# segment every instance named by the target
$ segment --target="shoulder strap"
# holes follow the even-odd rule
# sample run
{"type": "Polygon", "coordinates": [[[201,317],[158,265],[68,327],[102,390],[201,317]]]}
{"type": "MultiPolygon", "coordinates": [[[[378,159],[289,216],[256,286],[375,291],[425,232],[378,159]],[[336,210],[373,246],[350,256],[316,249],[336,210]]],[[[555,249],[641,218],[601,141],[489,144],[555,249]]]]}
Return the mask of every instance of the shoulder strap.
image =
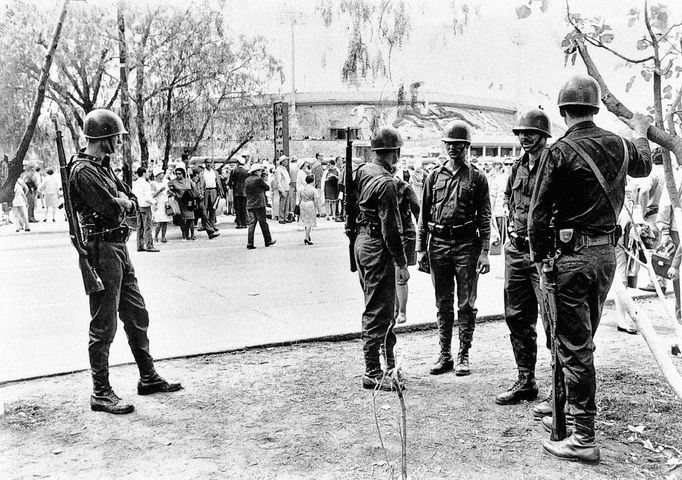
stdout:
{"type": "Polygon", "coordinates": [[[588,165],[591,169],[605,193],[614,213],[616,223],[620,213],[615,197],[616,189],[627,173],[629,160],[629,152],[627,145],[623,139],[619,137],[621,140],[624,150],[624,155],[623,162],[619,171],[613,182],[609,185],[601,172],[595,163],[583,148],[576,142],[566,138],[560,139],[564,142],[576,152],[588,165]]]}

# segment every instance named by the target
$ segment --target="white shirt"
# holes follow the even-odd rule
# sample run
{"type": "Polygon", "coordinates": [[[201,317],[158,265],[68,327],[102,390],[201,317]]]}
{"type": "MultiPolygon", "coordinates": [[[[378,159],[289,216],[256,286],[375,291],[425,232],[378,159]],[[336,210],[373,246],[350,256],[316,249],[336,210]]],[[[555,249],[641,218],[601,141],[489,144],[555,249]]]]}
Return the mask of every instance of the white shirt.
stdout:
{"type": "Polygon", "coordinates": [[[155,199],[153,198],[150,184],[144,178],[140,177],[133,182],[132,189],[133,194],[137,197],[139,207],[150,207],[155,203],[155,199]]]}
{"type": "Polygon", "coordinates": [[[275,173],[278,189],[283,192],[287,192],[289,190],[289,186],[291,182],[291,179],[288,171],[283,165],[279,165],[275,173]]]}
{"type": "Polygon", "coordinates": [[[205,188],[217,188],[217,183],[216,185],[217,177],[215,170],[206,168],[203,173],[203,177],[205,182],[205,188]]]}
{"type": "Polygon", "coordinates": [[[46,195],[58,195],[61,185],[61,181],[56,174],[52,174],[47,176],[44,181],[42,185],[43,190],[46,195]]]}

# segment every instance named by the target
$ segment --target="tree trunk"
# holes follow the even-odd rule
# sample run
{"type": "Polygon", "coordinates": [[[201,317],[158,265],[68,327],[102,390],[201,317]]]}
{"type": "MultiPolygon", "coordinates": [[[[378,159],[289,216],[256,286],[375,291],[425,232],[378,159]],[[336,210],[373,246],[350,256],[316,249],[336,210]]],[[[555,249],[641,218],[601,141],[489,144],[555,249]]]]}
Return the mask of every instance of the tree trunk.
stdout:
{"type": "Polygon", "coordinates": [[[172,110],[172,96],[173,90],[171,87],[167,92],[166,103],[165,128],[165,132],[166,138],[165,143],[163,163],[163,169],[167,170],[170,156],[170,152],[172,144],[171,134],[172,110]]]}
{"type": "MultiPolygon", "coordinates": [[[[121,0],[118,5],[117,15],[119,44],[120,66],[120,86],[121,112],[121,116],[125,129],[130,131],[130,100],[128,86],[127,45],[125,35],[125,22],[123,13],[124,7],[124,0],[121,0]]],[[[132,168],[132,161],[130,135],[122,135],[122,150],[123,162],[129,166],[129,172],[132,168]]],[[[132,185],[132,174],[128,178],[124,177],[124,181],[129,185],[132,185]]]]}
{"type": "Polygon", "coordinates": [[[8,177],[0,189],[0,202],[8,202],[12,200],[15,183],[23,171],[23,162],[32,140],[41,110],[44,99],[50,71],[53,59],[59,40],[70,0],[64,0],[60,16],[54,30],[50,46],[46,54],[40,76],[39,82],[30,117],[25,129],[14,157],[9,164],[9,168],[8,177]]]}

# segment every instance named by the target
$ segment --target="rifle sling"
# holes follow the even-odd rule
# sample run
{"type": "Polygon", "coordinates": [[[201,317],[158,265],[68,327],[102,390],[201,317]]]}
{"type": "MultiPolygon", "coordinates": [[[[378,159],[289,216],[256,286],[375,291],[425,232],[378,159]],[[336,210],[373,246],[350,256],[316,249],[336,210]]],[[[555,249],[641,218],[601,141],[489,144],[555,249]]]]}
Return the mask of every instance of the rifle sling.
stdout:
{"type": "Polygon", "coordinates": [[[593,172],[604,192],[611,206],[614,213],[614,221],[617,222],[620,213],[615,196],[616,190],[627,173],[629,160],[629,151],[624,139],[620,138],[624,151],[624,156],[622,165],[617,175],[609,187],[609,185],[598,167],[586,151],[577,143],[569,139],[564,138],[560,140],[564,142],[570,147],[584,160],[593,172]]]}

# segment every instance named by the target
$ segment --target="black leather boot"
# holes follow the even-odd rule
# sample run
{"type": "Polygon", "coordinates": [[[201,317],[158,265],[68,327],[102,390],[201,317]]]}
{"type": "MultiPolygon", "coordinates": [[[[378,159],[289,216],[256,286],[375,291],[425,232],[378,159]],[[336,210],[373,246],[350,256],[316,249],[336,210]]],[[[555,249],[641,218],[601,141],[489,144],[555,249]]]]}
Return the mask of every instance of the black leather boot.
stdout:
{"type": "Polygon", "coordinates": [[[362,385],[364,389],[387,391],[405,390],[405,387],[396,372],[396,376],[382,372],[376,375],[367,373],[364,374],[362,380],[362,385]]]}
{"type": "Polygon", "coordinates": [[[146,374],[141,376],[137,386],[137,391],[139,395],[147,395],[157,393],[166,393],[178,391],[184,387],[179,383],[169,383],[159,375],[155,370],[152,370],[146,374]]]}
{"type": "MultiPolygon", "coordinates": [[[[551,415],[542,417],[541,423],[546,432],[551,433],[552,431],[553,416],[551,415]]],[[[574,416],[566,414],[566,432],[567,436],[572,435],[573,431],[574,422],[575,420],[574,416]]]]}
{"type": "Polygon", "coordinates": [[[134,405],[124,402],[121,398],[116,395],[111,387],[109,387],[102,390],[95,392],[91,395],[90,401],[91,409],[94,411],[100,411],[112,414],[127,414],[134,411],[134,405]]]}
{"type": "Polygon", "coordinates": [[[538,394],[538,388],[533,373],[529,372],[519,372],[517,381],[506,391],[496,396],[495,402],[499,405],[508,405],[517,404],[524,400],[527,401],[534,400],[538,394]]]}
{"type": "Polygon", "coordinates": [[[551,416],[553,411],[551,401],[552,403],[551,396],[551,392],[549,396],[541,402],[533,407],[532,410],[534,417],[535,421],[540,421],[543,417],[547,416],[551,416]]]}
{"type": "Polygon", "coordinates": [[[465,376],[471,374],[469,363],[469,346],[465,345],[463,346],[460,344],[457,360],[457,365],[455,368],[455,376],[465,376]]]}
{"type": "Polygon", "coordinates": [[[439,375],[453,370],[454,366],[454,363],[450,354],[441,353],[437,361],[434,365],[429,372],[432,375],[439,375]]]}
{"type": "Polygon", "coordinates": [[[543,449],[548,453],[560,459],[565,460],[594,464],[600,463],[600,449],[596,444],[594,426],[594,416],[579,415],[575,417],[575,422],[573,434],[564,440],[558,441],[547,440],[543,442],[543,449]]]}

